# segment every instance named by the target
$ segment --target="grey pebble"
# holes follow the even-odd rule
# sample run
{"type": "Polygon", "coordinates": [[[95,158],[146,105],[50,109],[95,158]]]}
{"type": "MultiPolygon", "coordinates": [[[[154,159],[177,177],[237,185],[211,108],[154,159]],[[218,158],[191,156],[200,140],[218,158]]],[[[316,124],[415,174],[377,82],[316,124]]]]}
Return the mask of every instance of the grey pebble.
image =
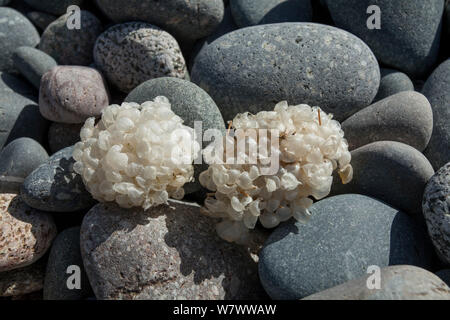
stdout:
{"type": "Polygon", "coordinates": [[[372,103],[374,103],[397,93],[405,91],[414,91],[414,85],[409,77],[405,73],[392,69],[380,68],[381,77],[379,89],[377,94],[372,103]]]}

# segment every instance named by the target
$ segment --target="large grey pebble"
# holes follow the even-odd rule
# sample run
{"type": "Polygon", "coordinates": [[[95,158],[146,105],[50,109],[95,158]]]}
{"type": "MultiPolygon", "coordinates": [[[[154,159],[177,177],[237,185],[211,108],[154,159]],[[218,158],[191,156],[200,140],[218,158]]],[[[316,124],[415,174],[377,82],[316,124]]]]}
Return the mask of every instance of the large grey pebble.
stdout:
{"type": "Polygon", "coordinates": [[[380,68],[381,77],[379,89],[377,94],[373,101],[373,103],[383,99],[400,92],[407,91],[414,91],[414,85],[409,77],[405,73],[392,69],[380,68]]]}
{"type": "Polygon", "coordinates": [[[97,299],[149,299],[154,300],[169,299],[210,300],[233,299],[256,299],[266,297],[257,277],[257,265],[245,248],[220,240],[216,234],[214,220],[201,214],[199,205],[172,201],[168,205],[154,207],[146,211],[139,209],[123,209],[111,203],[95,205],[85,217],[81,229],[81,251],[85,268],[97,299]]]}
{"type": "Polygon", "coordinates": [[[0,153],[0,193],[19,193],[20,187],[24,180],[34,169],[47,160],[48,156],[47,152],[39,143],[32,139],[28,138],[21,138],[14,140],[5,147],[0,153]]]}
{"type": "Polygon", "coordinates": [[[438,255],[443,262],[450,265],[450,162],[449,162],[437,171],[429,181],[425,187],[422,206],[423,212],[431,239],[438,255]]]}
{"type": "Polygon", "coordinates": [[[422,94],[412,91],[404,91],[388,97],[371,105],[358,112],[347,119],[342,124],[342,128],[349,145],[349,149],[352,150],[372,142],[385,140],[402,142],[422,151],[426,148],[431,137],[433,126],[433,113],[429,102],[422,94]]]}
{"type": "Polygon", "coordinates": [[[67,12],[67,8],[72,5],[80,6],[83,2],[83,0],[24,0],[28,5],[35,9],[57,15],[60,15],[67,12]]]}
{"type": "Polygon", "coordinates": [[[336,26],[351,32],[363,40],[373,51],[380,62],[414,76],[420,76],[428,72],[435,62],[438,56],[441,31],[441,26],[444,4],[444,0],[423,0],[419,1],[401,0],[379,0],[375,2],[371,0],[328,0],[327,5],[336,26]],[[381,24],[379,29],[368,29],[367,22],[371,14],[366,14],[370,5],[377,5],[380,9],[381,24]]]}
{"type": "Polygon", "coordinates": [[[369,266],[375,265],[381,267],[392,265],[409,264],[427,268],[431,264],[429,250],[425,240],[426,232],[416,224],[408,215],[373,198],[355,194],[348,194],[324,199],[313,204],[310,210],[312,217],[305,225],[291,220],[279,226],[269,237],[259,255],[259,275],[266,292],[274,299],[298,299],[340,284],[365,274],[369,266]]]}
{"type": "Polygon", "coordinates": [[[2,94],[5,92],[14,93],[28,97],[32,99],[37,99],[38,91],[33,87],[24,79],[16,75],[3,72],[0,72],[0,93],[2,94]]]}
{"type": "Polygon", "coordinates": [[[209,45],[197,57],[191,75],[192,81],[207,91],[219,107],[226,121],[234,118],[236,114],[248,111],[254,113],[264,110],[273,110],[275,104],[286,99],[290,105],[304,103],[320,106],[324,111],[333,113],[338,120],[342,120],[370,104],[377,92],[380,78],[378,63],[369,48],[359,39],[347,32],[330,26],[308,23],[281,23],[250,27],[234,31],[221,37],[209,45]]]}
{"type": "Polygon", "coordinates": [[[40,85],[40,81],[43,75],[48,71],[57,65],[56,61],[52,57],[41,51],[37,49],[30,47],[20,47],[13,53],[13,58],[14,64],[17,70],[35,87],[39,89],[40,85]]]}
{"type": "Polygon", "coordinates": [[[305,298],[304,300],[450,300],[450,288],[440,279],[429,271],[413,266],[403,265],[405,266],[392,266],[386,267],[380,270],[380,289],[369,289],[366,282],[372,282],[368,277],[373,277],[371,274],[363,276],[340,285],[312,295],[305,298]]]}
{"type": "Polygon", "coordinates": [[[435,273],[437,276],[449,286],[450,286],[450,269],[443,269],[445,270],[441,270],[435,273]]]}
{"type": "Polygon", "coordinates": [[[25,180],[20,190],[23,200],[31,207],[42,210],[52,212],[74,212],[79,210],[88,209],[96,203],[85,188],[81,177],[73,171],[73,165],[75,161],[72,157],[73,147],[68,147],[59,151],[53,155],[44,163],[34,170],[25,180]]]}
{"type": "Polygon", "coordinates": [[[430,161],[433,166],[436,170],[438,169],[450,161],[450,76],[450,59],[447,59],[433,72],[424,85],[422,92],[429,100],[433,110],[434,127],[432,136],[428,146],[424,153],[430,161]]]}
{"type": "Polygon", "coordinates": [[[80,131],[84,123],[80,124],[71,124],[51,122],[48,132],[48,143],[50,151],[52,154],[60,150],[71,146],[80,141],[80,131]]]}
{"type": "Polygon", "coordinates": [[[41,290],[43,288],[45,272],[45,268],[47,260],[43,257],[36,262],[28,266],[0,273],[0,297],[18,296],[27,294],[41,290]]]}

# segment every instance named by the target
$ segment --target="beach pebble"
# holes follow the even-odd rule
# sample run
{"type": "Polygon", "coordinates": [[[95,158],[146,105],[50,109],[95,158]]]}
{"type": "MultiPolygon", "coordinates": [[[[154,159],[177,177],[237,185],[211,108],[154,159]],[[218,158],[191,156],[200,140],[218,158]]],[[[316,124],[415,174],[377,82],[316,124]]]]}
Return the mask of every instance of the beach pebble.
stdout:
{"type": "Polygon", "coordinates": [[[37,10],[46,12],[57,15],[60,15],[67,12],[67,8],[72,5],[80,6],[83,2],[83,0],[24,0],[28,5],[37,10]]]}
{"type": "Polygon", "coordinates": [[[60,123],[52,122],[49,127],[48,134],[48,143],[51,154],[52,154],[60,150],[73,145],[80,140],[80,131],[84,123],[80,124],[72,124],[60,123]]]}
{"type": "Polygon", "coordinates": [[[41,290],[43,288],[45,271],[46,261],[45,256],[36,262],[28,266],[0,273],[0,297],[18,296],[27,294],[41,290]]]}
{"type": "Polygon", "coordinates": [[[377,94],[374,99],[373,103],[383,99],[400,92],[407,91],[414,91],[414,85],[409,77],[405,73],[392,69],[380,68],[381,77],[379,89],[377,94]]]}

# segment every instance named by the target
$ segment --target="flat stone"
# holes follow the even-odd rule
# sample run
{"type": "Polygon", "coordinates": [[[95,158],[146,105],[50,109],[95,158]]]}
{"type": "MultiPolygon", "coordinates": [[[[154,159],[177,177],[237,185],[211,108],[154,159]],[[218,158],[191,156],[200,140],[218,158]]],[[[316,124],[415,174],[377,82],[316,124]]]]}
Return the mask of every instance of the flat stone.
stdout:
{"type": "Polygon", "coordinates": [[[234,299],[258,299],[266,297],[258,280],[256,263],[245,248],[219,239],[215,230],[216,221],[201,214],[199,205],[175,201],[171,201],[170,206],[164,205],[154,207],[146,211],[139,209],[123,209],[113,204],[99,204],[92,208],[85,217],[81,229],[81,251],[85,268],[97,299],[149,299],[153,300],[168,299],[200,299],[211,300],[234,299]]]}
{"type": "Polygon", "coordinates": [[[434,173],[432,166],[422,153],[410,146],[399,142],[389,141],[378,141],[366,145],[351,151],[351,164],[354,172],[352,181],[344,186],[336,175],[331,190],[331,195],[350,193],[355,193],[362,194],[376,198],[385,202],[407,213],[420,216],[422,209],[421,202],[424,189],[426,184],[434,173]]]}
{"type": "Polygon", "coordinates": [[[51,215],[47,213],[33,209],[26,205],[17,194],[9,194],[5,193],[0,195],[0,272],[7,271],[27,266],[41,258],[50,246],[53,239],[56,235],[57,231],[51,215]]]}
{"type": "Polygon", "coordinates": [[[94,57],[96,65],[101,69],[110,83],[122,91],[127,93],[146,80],[165,76],[170,77],[185,78],[187,71],[185,61],[180,48],[176,40],[170,34],[155,26],[147,23],[139,22],[131,22],[112,26],[99,36],[96,42],[94,50],[94,57]]]}
{"type": "Polygon", "coordinates": [[[15,140],[14,140],[5,147],[0,153],[0,193],[19,193],[20,187],[24,180],[34,169],[47,160],[48,156],[47,152],[39,143],[32,139],[28,138],[20,138],[15,140]]]}
{"type": "Polygon", "coordinates": [[[414,91],[414,85],[409,77],[405,73],[392,69],[380,68],[381,77],[379,89],[377,94],[374,99],[373,103],[393,95],[400,92],[407,91],[414,91]]]}
{"type": "Polygon", "coordinates": [[[241,28],[249,26],[264,24],[288,22],[308,22],[312,21],[312,11],[311,0],[230,0],[230,7],[236,24],[241,28]]]}
{"type": "Polygon", "coordinates": [[[49,25],[43,32],[39,45],[39,49],[50,55],[61,65],[82,65],[86,66],[92,63],[93,59],[93,50],[95,42],[97,38],[103,30],[100,20],[91,13],[82,9],[80,12],[80,29],[68,29],[67,24],[68,17],[71,17],[71,13],[65,14],[60,17],[49,25]]]}
{"type": "Polygon", "coordinates": [[[44,12],[34,11],[27,13],[27,17],[38,29],[42,30],[42,31],[46,29],[48,25],[57,19],[59,17],[44,12]]]}
{"type": "Polygon", "coordinates": [[[443,14],[444,0],[425,0],[421,1],[399,0],[395,1],[387,0],[376,1],[376,5],[381,9],[380,18],[381,22],[380,29],[369,29],[367,25],[369,17],[374,14],[367,14],[368,7],[375,4],[373,0],[328,0],[327,3],[329,11],[337,27],[350,31],[364,41],[373,51],[380,62],[418,78],[429,72],[431,67],[435,64],[438,57],[441,32],[441,23],[443,14]]]}
{"type": "Polygon", "coordinates": [[[54,240],[49,256],[45,275],[45,279],[43,289],[43,294],[44,300],[81,300],[93,294],[86,274],[84,270],[80,249],[80,227],[74,227],[63,231],[54,240]],[[69,289],[67,283],[74,285],[74,281],[69,278],[77,272],[69,268],[71,266],[78,267],[80,279],[80,288],[75,288],[69,289]]]}
{"type": "Polygon", "coordinates": [[[367,283],[371,274],[363,276],[327,290],[312,295],[302,300],[450,300],[450,288],[442,281],[430,272],[418,267],[410,266],[390,266],[381,269],[380,276],[381,276],[380,289],[368,289],[367,283]]]}
{"type": "Polygon", "coordinates": [[[9,7],[0,7],[0,53],[1,51],[0,60],[0,71],[11,73],[11,72],[16,73],[17,71],[14,67],[12,57],[14,50],[21,46],[29,46],[34,47],[39,43],[40,39],[39,35],[36,29],[26,17],[19,12],[9,7]]]}
{"type": "Polygon", "coordinates": [[[424,193],[422,206],[423,212],[431,239],[438,255],[443,262],[450,265],[450,162],[449,162],[437,171],[428,182],[425,188],[424,193]]]}
{"type": "Polygon", "coordinates": [[[84,123],[78,124],[71,124],[51,122],[48,133],[48,142],[50,151],[52,154],[60,150],[73,145],[80,140],[80,131],[84,123]]]}
{"type": "Polygon", "coordinates": [[[409,145],[421,151],[425,149],[428,144],[432,134],[433,126],[433,113],[430,104],[425,96],[417,92],[411,91],[406,91],[395,94],[373,104],[356,113],[347,119],[342,124],[342,128],[349,145],[349,149],[352,150],[375,141],[398,141],[409,145]]]}
{"type": "Polygon", "coordinates": [[[325,199],[315,203],[310,207],[311,219],[304,225],[292,219],[276,228],[269,237],[259,255],[259,275],[263,286],[272,299],[298,299],[332,287],[366,274],[368,267],[374,265],[381,267],[404,264],[413,265],[428,268],[431,262],[430,248],[425,244],[426,231],[418,225],[406,214],[376,199],[356,194],[347,194],[325,199]]]}
{"type": "Polygon", "coordinates": [[[449,286],[450,286],[450,269],[443,269],[445,270],[441,270],[435,273],[437,276],[449,286]]]}
{"type": "Polygon", "coordinates": [[[342,120],[370,104],[377,92],[380,78],[378,63],[369,48],[359,39],[347,32],[330,26],[308,23],[281,23],[244,28],[224,35],[209,45],[197,56],[190,78],[208,93],[218,105],[225,120],[232,120],[237,113],[247,112],[256,113],[263,110],[273,110],[276,103],[285,100],[291,105],[303,103],[320,106],[324,111],[333,113],[336,119],[342,120]]]}
{"type": "Polygon", "coordinates": [[[430,161],[436,171],[438,169],[450,161],[450,107],[450,59],[447,59],[433,72],[426,82],[422,91],[422,92],[429,100],[433,110],[433,116],[434,126],[433,133],[427,148],[424,153],[430,161]]]}
{"type": "Polygon", "coordinates": [[[46,12],[57,15],[60,15],[67,12],[67,8],[72,5],[80,6],[83,2],[83,0],[24,0],[28,5],[37,10],[46,12]]]}
{"type": "Polygon", "coordinates": [[[28,266],[0,273],[0,297],[18,296],[27,294],[41,290],[43,288],[45,271],[46,261],[45,257],[28,266]]]}
{"type": "Polygon", "coordinates": [[[69,147],[59,151],[53,155],[44,163],[34,170],[25,180],[21,188],[21,197],[31,207],[42,210],[52,212],[73,212],[90,208],[96,203],[84,186],[81,177],[73,171],[74,160],[72,156],[73,147],[69,147]]]}
{"type": "Polygon", "coordinates": [[[31,84],[38,89],[40,88],[40,81],[42,76],[48,71],[57,65],[56,61],[52,57],[41,51],[37,49],[30,47],[20,47],[14,52],[13,57],[14,65],[20,72],[31,84]]]}
{"type": "Polygon", "coordinates": [[[39,108],[42,115],[46,118],[52,121],[64,123],[84,123],[87,118],[92,117],[99,117],[103,109],[109,105],[109,95],[107,85],[100,72],[93,68],[78,66],[56,66],[42,76],[39,97],[39,108]]]}

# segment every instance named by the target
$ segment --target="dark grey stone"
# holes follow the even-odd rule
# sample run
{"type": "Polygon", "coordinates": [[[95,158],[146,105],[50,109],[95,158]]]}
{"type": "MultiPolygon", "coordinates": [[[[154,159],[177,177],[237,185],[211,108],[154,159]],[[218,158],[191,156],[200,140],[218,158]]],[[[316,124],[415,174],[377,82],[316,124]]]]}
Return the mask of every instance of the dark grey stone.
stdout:
{"type": "Polygon", "coordinates": [[[400,92],[407,91],[414,91],[414,85],[410,79],[406,74],[396,70],[390,69],[380,68],[381,77],[380,84],[378,92],[374,99],[373,103],[383,99],[400,92]]]}
{"type": "Polygon", "coordinates": [[[377,92],[380,78],[378,63],[369,48],[359,39],[347,32],[330,26],[308,23],[280,23],[243,28],[224,35],[206,47],[197,57],[191,75],[192,81],[207,91],[219,107],[225,120],[232,120],[237,113],[247,112],[256,113],[263,110],[273,110],[275,104],[286,99],[290,105],[304,103],[320,106],[324,111],[333,113],[338,120],[342,120],[370,104],[377,92]]]}
{"type": "Polygon", "coordinates": [[[236,24],[241,28],[249,26],[274,23],[289,22],[310,22],[312,19],[312,11],[311,0],[230,0],[230,7],[236,24]]]}
{"type": "Polygon", "coordinates": [[[269,237],[260,253],[258,266],[260,279],[267,293],[274,299],[298,299],[332,287],[366,274],[368,267],[374,265],[381,267],[404,264],[427,268],[430,264],[429,250],[425,243],[425,233],[408,215],[377,200],[366,196],[354,194],[347,194],[325,199],[315,203],[310,209],[312,216],[308,223],[304,224],[291,220],[279,226],[269,237]]]}
{"type": "Polygon", "coordinates": [[[399,142],[389,141],[378,141],[366,145],[352,151],[351,165],[353,166],[353,180],[347,184],[342,185],[336,175],[331,191],[332,195],[338,194],[353,193],[363,194],[369,196],[379,199],[407,213],[419,216],[421,213],[421,201],[424,189],[427,182],[434,173],[432,166],[422,153],[410,146],[399,142]]]}
{"type": "Polygon", "coordinates": [[[433,72],[426,82],[422,91],[422,92],[429,100],[433,110],[433,118],[434,124],[433,133],[427,148],[424,153],[436,170],[438,169],[450,161],[450,76],[450,59],[447,59],[433,72]]]}
{"type": "Polygon", "coordinates": [[[27,18],[38,28],[42,31],[46,29],[48,25],[57,19],[59,17],[43,12],[34,11],[27,13],[27,18]]]}
{"type": "Polygon", "coordinates": [[[73,145],[80,140],[80,132],[81,128],[85,123],[79,124],[71,124],[51,122],[48,133],[48,142],[50,151],[52,154],[60,150],[73,145]]]}
{"type": "Polygon", "coordinates": [[[349,149],[352,150],[375,141],[398,141],[409,145],[421,151],[425,149],[430,139],[433,128],[433,115],[431,107],[426,97],[417,92],[411,91],[404,91],[388,97],[371,105],[358,112],[347,119],[342,124],[342,128],[349,145],[349,149]]]}
{"type": "Polygon", "coordinates": [[[54,240],[49,256],[45,275],[45,279],[43,289],[43,294],[44,300],[81,300],[92,295],[92,290],[90,286],[89,281],[85,272],[81,256],[80,245],[80,227],[74,227],[63,231],[54,240]],[[67,282],[74,284],[73,280],[69,278],[75,274],[73,270],[68,270],[69,266],[75,266],[79,267],[80,283],[80,288],[68,289],[67,282]]]}
{"type": "Polygon", "coordinates": [[[450,162],[449,162],[437,171],[428,182],[425,188],[424,193],[422,206],[423,212],[431,239],[438,255],[443,262],[450,265],[450,180],[450,162]]]}
{"type": "Polygon", "coordinates": [[[449,286],[450,286],[450,269],[443,269],[445,270],[441,270],[435,273],[437,276],[449,286]]]}
{"type": "Polygon", "coordinates": [[[428,72],[438,58],[441,26],[444,4],[444,0],[424,0],[420,1],[400,0],[395,1],[387,0],[379,0],[375,2],[371,0],[328,0],[327,5],[336,26],[351,32],[363,40],[373,51],[380,62],[413,76],[421,76],[428,72]],[[367,14],[367,8],[372,5],[377,5],[381,11],[381,29],[369,29],[366,23],[372,14],[367,14]]]}
{"type": "MultiPolygon", "coordinates": [[[[180,79],[166,77],[149,80],[140,85],[136,88],[126,97],[125,101],[141,103],[152,100],[158,96],[164,96],[168,98],[171,103],[173,112],[179,116],[184,120],[184,124],[194,129],[194,121],[202,121],[202,137],[205,130],[210,129],[218,129],[223,135],[225,132],[225,125],[221,114],[215,103],[207,93],[196,85],[188,81],[180,79]]],[[[194,192],[201,189],[201,185],[198,181],[198,177],[201,172],[207,169],[207,164],[194,165],[195,171],[194,177],[196,181],[186,184],[184,187],[186,194],[194,192]]],[[[207,143],[202,146],[206,147],[207,143]]]]}
{"type": "Polygon", "coordinates": [[[75,161],[72,157],[73,147],[69,147],[59,151],[53,155],[44,163],[34,170],[25,180],[20,190],[23,200],[31,207],[42,210],[52,212],[72,212],[91,208],[95,203],[89,192],[85,188],[83,182],[80,176],[73,171],[73,165],[75,161]]]}
{"type": "Polygon", "coordinates": [[[38,91],[27,82],[26,80],[15,75],[3,72],[0,72],[0,94],[3,94],[4,92],[15,93],[28,97],[34,100],[37,100],[38,91]]]}
{"type": "Polygon", "coordinates": [[[47,259],[44,257],[35,262],[28,266],[0,273],[0,297],[11,296],[15,296],[22,295],[41,290],[43,287],[46,263],[47,259]]]}
{"type": "Polygon", "coordinates": [[[210,35],[223,19],[224,5],[222,0],[193,0],[189,1],[181,0],[166,0],[162,1],[156,0],[149,0],[145,1],[137,0],[96,0],[97,5],[109,18],[115,22],[142,21],[151,23],[157,25],[171,33],[180,40],[195,40],[210,35]]]}
{"type": "Polygon", "coordinates": [[[40,81],[42,76],[48,71],[58,64],[56,62],[52,57],[41,51],[37,49],[30,47],[20,47],[13,53],[13,58],[14,64],[17,70],[31,83],[38,89],[40,88],[40,81]]]}
{"type": "Polygon", "coordinates": [[[28,46],[35,47],[40,41],[39,35],[36,29],[27,18],[17,11],[11,8],[5,7],[0,7],[0,26],[0,71],[9,72],[9,73],[18,71],[14,69],[12,57],[14,50],[21,46],[28,46]]]}
{"type": "Polygon", "coordinates": [[[24,96],[15,93],[3,92],[0,96],[0,149],[2,148],[10,142],[21,137],[28,137],[37,141],[41,144],[45,144],[48,128],[48,121],[42,117],[39,111],[39,108],[36,102],[24,96]]]}
{"type": "Polygon", "coordinates": [[[66,13],[69,6],[74,5],[80,6],[83,2],[83,0],[24,0],[28,5],[37,10],[47,12],[52,14],[59,15],[66,13]]]}
{"type": "Polygon", "coordinates": [[[18,193],[21,185],[26,177],[37,167],[48,159],[48,155],[46,151],[39,143],[32,139],[28,138],[21,138],[14,140],[5,147],[0,153],[0,193],[18,193]]]}

